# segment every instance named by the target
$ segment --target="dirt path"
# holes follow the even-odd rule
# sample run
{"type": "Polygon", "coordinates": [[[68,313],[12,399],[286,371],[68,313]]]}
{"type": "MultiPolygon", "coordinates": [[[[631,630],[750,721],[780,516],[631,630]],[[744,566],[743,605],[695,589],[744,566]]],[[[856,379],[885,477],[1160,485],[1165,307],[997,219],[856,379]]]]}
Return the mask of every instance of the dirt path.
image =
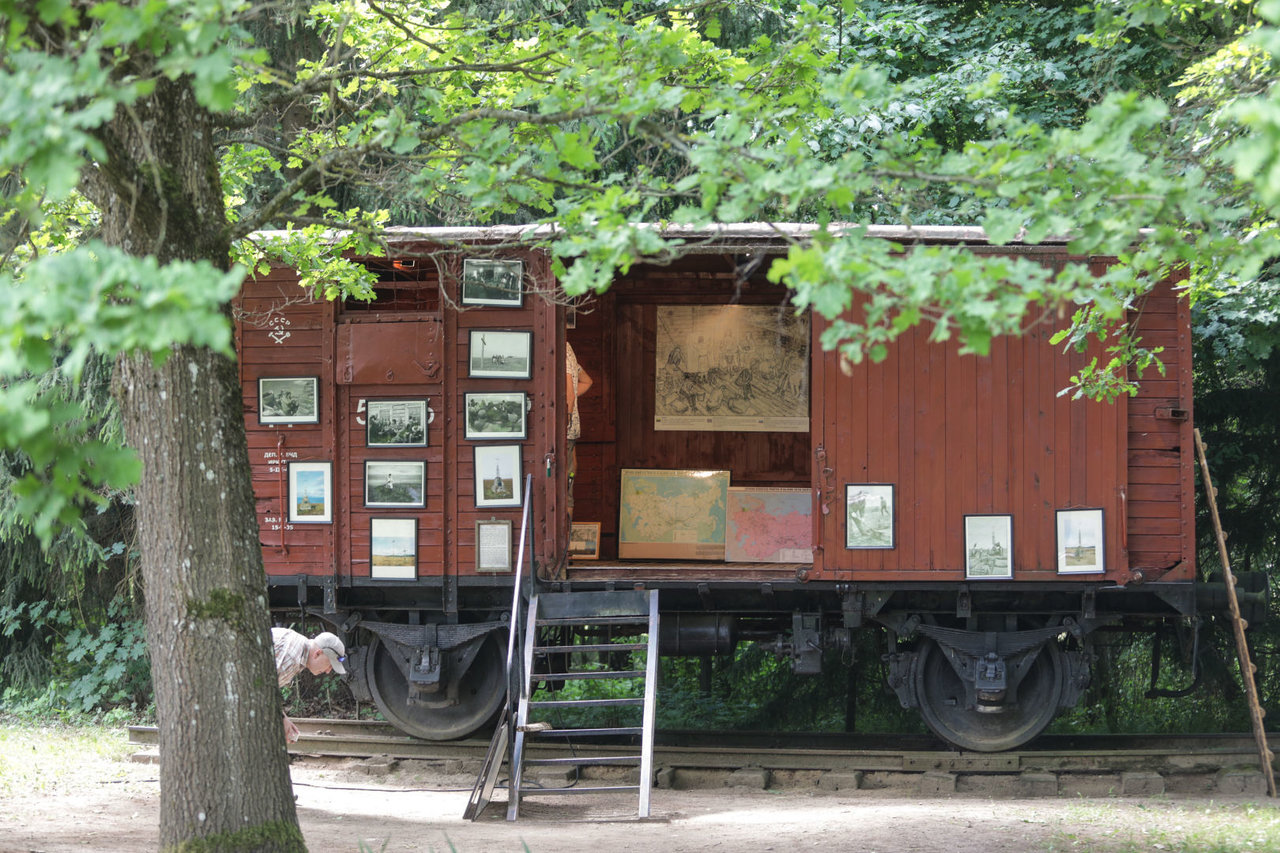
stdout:
{"type": "MultiPolygon", "coordinates": [[[[654,790],[651,820],[637,821],[632,796],[531,797],[524,802],[520,821],[507,823],[504,804],[496,801],[476,823],[462,819],[473,778],[458,768],[451,774],[419,766],[372,778],[358,762],[324,765],[295,763],[292,772],[303,831],[312,853],[357,853],[361,851],[419,851],[569,853],[626,853],[644,851],[751,853],[798,851],[880,853],[1025,853],[1029,851],[1236,850],[1278,849],[1280,812],[1274,804],[1245,799],[1159,797],[1154,799],[1077,798],[995,799],[962,795],[926,798],[903,789],[824,791],[811,787],[769,791],[741,789],[654,790]]],[[[157,767],[106,757],[85,759],[7,791],[0,812],[0,852],[62,853],[89,850],[137,853],[156,849],[159,800],[157,767]]]]}

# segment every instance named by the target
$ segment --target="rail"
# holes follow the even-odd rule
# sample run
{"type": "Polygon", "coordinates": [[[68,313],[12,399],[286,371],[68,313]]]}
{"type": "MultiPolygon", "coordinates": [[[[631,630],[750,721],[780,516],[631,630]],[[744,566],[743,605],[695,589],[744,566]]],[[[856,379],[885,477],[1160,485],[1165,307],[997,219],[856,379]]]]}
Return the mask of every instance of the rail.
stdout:
{"type": "MultiPolygon", "coordinates": [[[[1058,780],[1057,793],[1070,793],[1077,784],[1106,796],[1136,782],[1150,789],[1155,775],[1166,792],[1216,791],[1235,794],[1265,794],[1265,781],[1259,771],[1247,767],[1256,756],[1256,744],[1249,733],[1182,735],[1045,735],[1023,749],[1004,753],[960,752],[942,747],[928,735],[682,731],[658,731],[653,762],[678,787],[723,787],[732,773],[752,768],[769,772],[776,787],[823,786],[822,773],[865,773],[868,787],[900,783],[944,773],[967,779],[1011,780],[1029,774],[1039,787],[1046,780],[1034,774],[1049,774],[1058,780]]],[[[387,759],[480,765],[489,742],[475,738],[459,741],[424,741],[404,735],[385,722],[295,718],[302,737],[288,748],[298,761],[366,758],[385,763],[387,759]]],[[[530,748],[540,757],[591,758],[616,752],[616,744],[579,742],[572,745],[541,741],[530,748]]],[[[140,758],[154,758],[159,736],[154,726],[131,726],[127,733],[140,758]]],[[[1280,735],[1272,734],[1272,747],[1280,735]]]]}

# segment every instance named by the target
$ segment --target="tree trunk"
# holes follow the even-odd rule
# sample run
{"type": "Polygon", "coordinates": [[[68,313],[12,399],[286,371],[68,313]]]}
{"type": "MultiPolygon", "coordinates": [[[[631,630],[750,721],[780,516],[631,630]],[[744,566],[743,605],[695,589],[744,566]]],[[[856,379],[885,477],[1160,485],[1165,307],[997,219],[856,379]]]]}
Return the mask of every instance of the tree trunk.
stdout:
{"type": "MultiPolygon", "coordinates": [[[[123,357],[117,364],[116,387],[128,442],[140,455],[144,472],[137,493],[137,522],[161,756],[161,847],[169,851],[192,841],[202,851],[305,851],[291,788],[269,632],[265,586],[237,370],[232,360],[209,350],[180,345],[158,366],[149,356],[123,357]]],[[[121,111],[100,133],[109,159],[85,179],[83,189],[103,213],[103,239],[136,255],[152,255],[162,262],[204,259],[225,270],[230,260],[211,119],[195,100],[188,81],[160,79],[154,95],[121,111]]]]}
{"type": "Polygon", "coordinates": [[[281,723],[281,704],[270,647],[265,588],[236,370],[228,359],[205,350],[181,347],[159,368],[144,356],[119,363],[118,384],[128,439],[141,455],[144,474],[137,492],[137,512],[161,759],[161,843],[164,850],[196,837],[211,843],[210,850],[280,851],[305,849],[298,829],[281,723]]]}

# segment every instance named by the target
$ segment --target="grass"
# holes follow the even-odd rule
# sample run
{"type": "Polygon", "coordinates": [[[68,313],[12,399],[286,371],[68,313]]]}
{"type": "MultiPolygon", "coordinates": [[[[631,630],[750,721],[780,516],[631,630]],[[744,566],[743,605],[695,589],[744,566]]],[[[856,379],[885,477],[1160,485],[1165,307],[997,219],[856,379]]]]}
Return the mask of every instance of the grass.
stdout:
{"type": "Polygon", "coordinates": [[[100,779],[104,769],[124,760],[136,748],[128,743],[127,733],[121,725],[98,722],[66,723],[43,721],[28,721],[0,718],[0,799],[16,793],[55,792],[87,772],[100,779]]]}
{"type": "Polygon", "coordinates": [[[1072,814],[1074,830],[1055,833],[1046,849],[1052,853],[1087,851],[1091,853],[1149,853],[1154,850],[1169,853],[1235,853],[1280,850],[1280,804],[1271,802],[1259,804],[1249,802],[1182,804],[1165,800],[1155,800],[1125,808],[1106,802],[1081,804],[1072,814]]]}

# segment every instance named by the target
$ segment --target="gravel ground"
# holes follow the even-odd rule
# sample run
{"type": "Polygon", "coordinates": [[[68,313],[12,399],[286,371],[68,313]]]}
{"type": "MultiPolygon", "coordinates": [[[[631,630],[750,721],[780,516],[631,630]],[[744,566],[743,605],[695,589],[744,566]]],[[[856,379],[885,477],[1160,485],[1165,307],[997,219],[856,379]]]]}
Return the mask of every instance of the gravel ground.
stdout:
{"type": "MultiPolygon", "coordinates": [[[[638,821],[632,795],[531,795],[523,802],[519,821],[506,822],[502,791],[475,823],[461,818],[475,777],[460,766],[433,767],[419,761],[373,772],[369,762],[335,762],[295,761],[292,773],[302,829],[312,853],[375,851],[622,853],[630,851],[723,851],[735,853],[806,851],[876,853],[1027,853],[1031,851],[1182,851],[1186,853],[1280,849],[1280,809],[1274,800],[1248,795],[1166,794],[1152,797],[1078,796],[1017,797],[967,793],[922,796],[918,787],[892,786],[871,790],[824,790],[812,784],[768,790],[737,787],[654,790],[651,818],[638,821]]],[[[159,794],[157,767],[129,761],[127,745],[57,756],[26,730],[0,735],[0,851],[55,853],[90,850],[139,853],[156,849],[159,794]]]]}

